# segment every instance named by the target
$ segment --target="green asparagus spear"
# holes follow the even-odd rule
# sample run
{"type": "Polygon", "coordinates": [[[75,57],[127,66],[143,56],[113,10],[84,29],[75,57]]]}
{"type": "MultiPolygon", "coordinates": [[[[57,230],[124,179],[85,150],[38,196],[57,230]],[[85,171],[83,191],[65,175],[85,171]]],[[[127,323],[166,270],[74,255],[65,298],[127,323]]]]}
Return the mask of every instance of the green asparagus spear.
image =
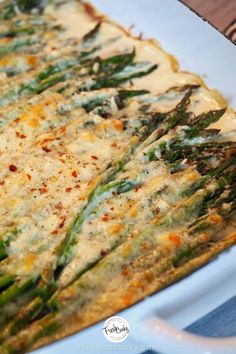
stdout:
{"type": "Polygon", "coordinates": [[[82,43],[84,47],[90,47],[93,43],[95,40],[97,35],[98,35],[101,25],[101,24],[102,23],[98,22],[93,29],[83,36],[83,38],[82,43]]]}
{"type": "Polygon", "coordinates": [[[30,279],[28,280],[23,280],[17,281],[12,285],[5,290],[0,294],[0,307],[1,307],[14,299],[21,294],[26,290],[32,286],[35,282],[35,280],[30,279]]]}
{"type": "Polygon", "coordinates": [[[6,1],[0,5],[0,20],[6,20],[10,19],[15,16],[16,16],[18,12],[13,1],[9,0],[7,1],[6,1]]]}
{"type": "Polygon", "coordinates": [[[0,57],[2,57],[9,54],[13,52],[18,52],[22,50],[26,47],[30,46],[34,44],[39,43],[39,39],[40,38],[28,36],[30,37],[25,36],[24,38],[18,38],[14,40],[8,44],[2,45],[0,45],[0,57]]]}
{"type": "Polygon", "coordinates": [[[16,277],[7,274],[7,275],[0,276],[0,290],[4,289],[7,285],[8,286],[13,283],[13,282],[15,278],[16,277]]]}
{"type": "Polygon", "coordinates": [[[44,9],[46,5],[51,3],[54,4],[59,4],[64,2],[64,0],[49,0],[45,1],[41,0],[9,0],[3,2],[0,7],[0,21],[8,20],[14,18],[22,12],[25,13],[29,13],[36,9],[40,12],[44,9]]]}
{"type": "Polygon", "coordinates": [[[20,231],[16,228],[15,228],[9,232],[6,233],[0,236],[0,261],[6,257],[7,255],[7,248],[9,245],[11,241],[15,239],[19,232],[20,231]]]}
{"type": "MultiPolygon", "coordinates": [[[[0,105],[4,106],[9,103],[18,98],[25,95],[30,95],[42,92],[48,88],[54,86],[57,82],[62,82],[79,74],[76,73],[78,68],[81,69],[79,56],[77,59],[70,59],[64,62],[60,62],[50,67],[39,73],[36,77],[25,83],[23,83],[19,86],[8,92],[1,98],[0,105]]],[[[132,71],[126,75],[124,69],[128,63],[132,61],[134,57],[133,51],[131,54],[123,54],[118,56],[114,56],[103,60],[99,58],[100,65],[109,66],[109,70],[112,71],[112,78],[108,83],[107,78],[101,79],[99,73],[95,73],[91,74],[95,77],[95,84],[92,84],[91,89],[96,89],[96,82],[100,84],[97,88],[108,87],[115,87],[135,76],[145,76],[156,68],[155,66],[147,64],[139,70],[132,72],[132,71]],[[117,79],[117,74],[124,72],[122,78],[117,79]]],[[[79,87],[79,90],[83,90],[85,86],[82,83],[79,87]]],[[[90,62],[91,70],[94,64],[93,59],[90,62]]]]}

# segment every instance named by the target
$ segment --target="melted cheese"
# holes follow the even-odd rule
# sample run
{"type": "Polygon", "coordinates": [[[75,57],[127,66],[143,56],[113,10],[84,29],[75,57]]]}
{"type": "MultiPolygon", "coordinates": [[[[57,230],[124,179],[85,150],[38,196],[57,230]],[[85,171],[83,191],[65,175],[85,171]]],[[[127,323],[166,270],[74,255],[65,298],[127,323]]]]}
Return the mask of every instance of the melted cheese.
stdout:
{"type": "MultiPolygon", "coordinates": [[[[82,106],[92,93],[82,93],[72,99],[52,89],[31,99],[26,96],[10,106],[4,100],[0,111],[3,124],[0,137],[0,161],[1,165],[0,178],[0,204],[1,234],[16,225],[19,230],[19,235],[8,247],[9,258],[0,265],[3,272],[14,272],[20,276],[39,274],[46,266],[49,260],[56,262],[55,249],[61,243],[79,212],[86,206],[90,194],[100,180],[99,176],[128,152],[131,144],[137,139],[136,132],[140,127],[139,108],[146,101],[159,112],[167,112],[174,108],[183,96],[183,93],[166,94],[170,88],[188,85],[198,85],[202,86],[192,94],[189,110],[196,115],[209,110],[221,108],[225,104],[216,93],[205,88],[201,79],[192,73],[178,72],[178,66],[175,60],[161,49],[155,41],[142,41],[133,37],[118,26],[105,19],[101,25],[98,37],[95,42],[104,45],[94,54],[104,58],[121,53],[130,52],[135,48],[136,61],[157,64],[157,69],[148,75],[122,85],[126,88],[150,90],[150,94],[130,100],[128,106],[120,112],[111,99],[112,117],[103,118],[93,112],[87,113],[82,106]],[[124,116],[127,121],[125,127],[124,116]]],[[[95,212],[88,216],[83,226],[71,261],[62,274],[59,284],[64,286],[91,263],[95,262],[116,244],[120,244],[130,237],[139,233],[146,225],[153,222],[175,205],[178,194],[200,176],[193,168],[172,177],[164,164],[159,162],[144,163],[143,151],[139,151],[118,175],[117,180],[138,180],[140,186],[122,194],[112,195],[108,193],[97,199],[95,212]]],[[[48,7],[47,12],[54,15],[64,29],[60,34],[48,33],[44,40],[48,42],[43,51],[50,62],[56,60],[61,47],[65,44],[69,47],[62,50],[63,55],[70,55],[70,44],[74,44],[75,48],[85,49],[79,45],[84,34],[93,29],[96,22],[83,9],[83,5],[72,1],[58,7],[55,15],[55,7],[48,7]]],[[[213,128],[220,127],[226,137],[236,141],[236,124],[234,112],[227,110],[220,122],[213,124],[213,128]]],[[[4,68],[9,65],[15,65],[25,71],[37,64],[37,60],[32,56],[20,54],[0,61],[0,67],[4,68]]],[[[0,90],[2,94],[27,81],[49,64],[40,62],[40,66],[32,71],[18,75],[16,78],[6,80],[0,90]]],[[[178,239],[181,229],[176,234],[159,235],[158,243],[164,248],[176,245],[182,241],[178,239]]],[[[117,94],[117,89],[100,90],[109,99],[117,94]]],[[[72,89],[77,83],[70,79],[72,89]]]]}

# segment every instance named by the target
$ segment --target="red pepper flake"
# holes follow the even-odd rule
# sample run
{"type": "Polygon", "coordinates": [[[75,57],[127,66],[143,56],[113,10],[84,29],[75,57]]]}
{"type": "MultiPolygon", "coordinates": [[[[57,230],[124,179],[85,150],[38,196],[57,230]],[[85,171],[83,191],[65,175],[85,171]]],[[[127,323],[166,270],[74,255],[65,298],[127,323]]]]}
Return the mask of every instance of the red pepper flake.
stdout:
{"type": "Polygon", "coordinates": [[[16,132],[17,137],[22,138],[20,139],[25,139],[27,136],[24,134],[22,134],[18,132],[16,132]]]}
{"type": "Polygon", "coordinates": [[[62,134],[66,133],[67,129],[67,127],[62,127],[60,130],[61,135],[62,134]]]}
{"type": "Polygon", "coordinates": [[[100,252],[102,256],[103,256],[107,255],[107,251],[105,250],[101,250],[101,252],[100,252]]]}
{"type": "Polygon", "coordinates": [[[56,140],[53,138],[49,138],[41,140],[41,142],[42,144],[50,142],[56,140]]]}
{"type": "Polygon", "coordinates": [[[62,216],[60,219],[63,221],[59,224],[59,228],[62,228],[64,226],[66,218],[65,216],[62,216]]]}
{"type": "Polygon", "coordinates": [[[11,172],[16,172],[17,171],[17,167],[15,165],[11,165],[10,164],[9,169],[11,172]]]}
{"type": "Polygon", "coordinates": [[[32,192],[36,191],[36,189],[34,188],[32,188],[31,191],[32,192]]]}
{"type": "Polygon", "coordinates": [[[138,192],[141,188],[141,186],[139,186],[135,188],[135,192],[138,192]]]}
{"type": "Polygon", "coordinates": [[[58,234],[59,231],[58,230],[54,230],[50,233],[54,235],[58,234]]]}
{"type": "Polygon", "coordinates": [[[72,188],[71,187],[67,187],[69,188],[66,188],[66,192],[69,192],[67,193],[71,192],[72,188]]]}
{"type": "Polygon", "coordinates": [[[62,208],[62,205],[60,201],[59,203],[55,205],[55,209],[60,210],[62,210],[63,206],[62,208]]]}
{"type": "Polygon", "coordinates": [[[45,146],[43,146],[42,149],[44,151],[47,153],[51,152],[51,150],[45,146]]]}
{"type": "Polygon", "coordinates": [[[71,175],[76,178],[77,176],[77,172],[75,171],[73,171],[71,175]]]}
{"type": "Polygon", "coordinates": [[[95,160],[98,160],[98,157],[94,155],[91,155],[91,158],[95,160]]]}
{"type": "Polygon", "coordinates": [[[129,271],[128,267],[125,267],[122,271],[122,275],[125,276],[127,276],[129,273],[129,271]]]}
{"type": "Polygon", "coordinates": [[[76,184],[75,187],[76,189],[80,189],[80,185],[78,184],[76,184]]]}
{"type": "Polygon", "coordinates": [[[5,181],[1,181],[0,184],[0,185],[4,185],[5,183],[5,181]]]}
{"type": "Polygon", "coordinates": [[[48,192],[48,189],[46,188],[39,188],[40,194],[43,194],[48,192]]]}
{"type": "Polygon", "coordinates": [[[112,207],[109,209],[113,211],[114,209],[114,207],[112,207]]]}
{"type": "Polygon", "coordinates": [[[103,221],[108,221],[109,219],[109,214],[105,213],[102,218],[103,221]]]}
{"type": "Polygon", "coordinates": [[[117,143],[113,143],[112,145],[111,143],[111,147],[117,147],[117,143]]]}
{"type": "Polygon", "coordinates": [[[31,180],[32,178],[33,177],[29,174],[27,174],[28,179],[31,180]]]}
{"type": "Polygon", "coordinates": [[[179,247],[181,244],[181,237],[178,235],[173,233],[169,235],[168,238],[173,244],[175,244],[176,247],[179,247]]]}

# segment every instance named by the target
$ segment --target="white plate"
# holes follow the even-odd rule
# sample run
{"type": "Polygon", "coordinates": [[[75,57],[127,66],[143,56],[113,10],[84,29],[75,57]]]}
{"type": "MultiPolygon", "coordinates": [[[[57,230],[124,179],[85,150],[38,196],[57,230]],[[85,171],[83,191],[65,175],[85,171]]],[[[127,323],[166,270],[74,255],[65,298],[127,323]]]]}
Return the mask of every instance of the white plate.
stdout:
{"type": "MultiPolygon", "coordinates": [[[[98,324],[70,337],[37,351],[37,354],[62,354],[66,353],[75,354],[80,352],[101,354],[117,352],[140,353],[151,346],[155,349],[167,354],[236,354],[236,339],[227,340],[203,339],[179,331],[217,307],[236,294],[236,246],[213,261],[190,276],[123,312],[120,314],[130,323],[130,336],[122,343],[125,347],[119,351],[115,350],[116,346],[105,339],[102,332],[103,323],[98,324]],[[176,327],[174,329],[168,323],[176,327]],[[165,319],[164,323],[160,318],[165,319]]],[[[175,0],[93,0],[91,2],[100,10],[127,27],[134,24],[136,32],[142,31],[146,37],[157,38],[165,50],[175,55],[181,64],[181,69],[191,71],[203,76],[209,87],[219,89],[229,101],[230,105],[236,108],[236,95],[235,46],[206,22],[197,16],[181,3],[175,0]]]]}

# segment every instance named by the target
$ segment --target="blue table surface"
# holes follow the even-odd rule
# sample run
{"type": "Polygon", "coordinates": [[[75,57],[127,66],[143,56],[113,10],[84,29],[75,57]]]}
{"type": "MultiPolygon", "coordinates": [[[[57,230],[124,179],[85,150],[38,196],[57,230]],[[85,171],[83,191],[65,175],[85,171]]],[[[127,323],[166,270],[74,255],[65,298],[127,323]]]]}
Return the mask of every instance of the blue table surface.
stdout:
{"type": "MultiPolygon", "coordinates": [[[[222,305],[203,317],[192,324],[185,329],[185,330],[195,334],[210,337],[227,337],[236,335],[236,295],[222,305]]],[[[160,353],[149,351],[145,351],[147,352],[141,354],[160,354],[160,353]]],[[[172,354],[171,352],[167,354],[172,354]]]]}

